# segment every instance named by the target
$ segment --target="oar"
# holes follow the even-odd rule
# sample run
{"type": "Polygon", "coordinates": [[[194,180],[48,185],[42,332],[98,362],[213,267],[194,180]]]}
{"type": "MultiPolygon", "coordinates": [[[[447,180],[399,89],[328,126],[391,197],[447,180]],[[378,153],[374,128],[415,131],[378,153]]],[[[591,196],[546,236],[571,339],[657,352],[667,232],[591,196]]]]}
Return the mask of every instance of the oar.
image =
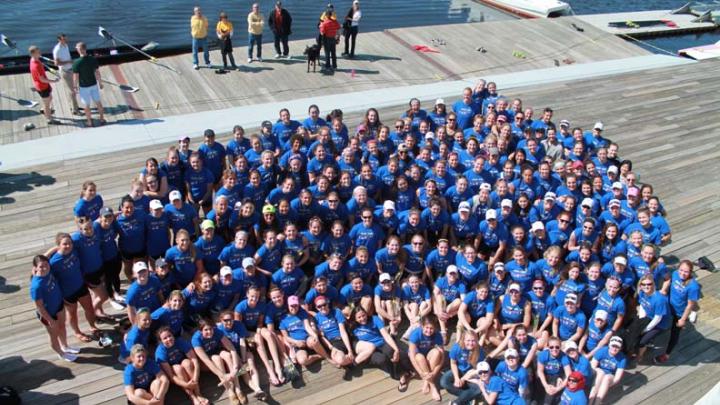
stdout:
{"type": "Polygon", "coordinates": [[[150,50],[157,46],[157,43],[150,42],[141,49],[134,46],[128,42],[112,34],[100,25],[98,28],[98,35],[102,37],[107,40],[115,40],[125,45],[139,53],[149,59],[149,61],[172,71],[176,73],[180,74],[180,72],[170,66],[165,65],[160,63],[157,58],[149,54],[143,49],[150,50]]]}
{"type": "Polygon", "coordinates": [[[158,42],[152,41],[150,42],[141,48],[139,48],[143,51],[147,52],[153,50],[159,46],[158,42]]]}
{"type": "MultiPolygon", "coordinates": [[[[123,91],[130,93],[134,93],[140,90],[140,89],[129,85],[112,82],[105,79],[101,79],[102,82],[109,85],[115,86],[119,88],[123,91]]],[[[60,78],[60,74],[56,69],[48,64],[55,63],[51,59],[41,56],[41,59],[45,62],[45,66],[49,72],[59,78],[60,78]]]]}
{"type": "Polygon", "coordinates": [[[19,55],[19,51],[17,48],[17,44],[9,38],[3,34],[0,34],[0,42],[4,45],[15,51],[16,55],[19,55]]]}
{"type": "Polygon", "coordinates": [[[32,108],[36,107],[39,103],[36,101],[27,100],[23,99],[19,99],[4,95],[0,94],[0,98],[1,97],[17,102],[20,106],[28,108],[32,108]]]}

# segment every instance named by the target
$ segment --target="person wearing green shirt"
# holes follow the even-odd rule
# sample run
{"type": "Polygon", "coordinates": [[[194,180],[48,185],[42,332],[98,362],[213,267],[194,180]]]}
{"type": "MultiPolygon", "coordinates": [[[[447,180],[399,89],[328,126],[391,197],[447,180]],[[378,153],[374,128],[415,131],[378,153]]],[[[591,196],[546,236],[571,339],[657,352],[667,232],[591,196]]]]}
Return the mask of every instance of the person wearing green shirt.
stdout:
{"type": "Polygon", "coordinates": [[[87,54],[87,49],[86,44],[82,42],[77,42],[76,49],[80,57],[74,61],[72,66],[75,90],[79,93],[80,98],[85,107],[86,122],[88,127],[92,127],[93,125],[91,106],[94,103],[98,109],[100,126],[106,123],[104,117],[104,110],[101,102],[99,90],[103,88],[102,80],[100,74],[98,61],[95,58],[87,54]]]}

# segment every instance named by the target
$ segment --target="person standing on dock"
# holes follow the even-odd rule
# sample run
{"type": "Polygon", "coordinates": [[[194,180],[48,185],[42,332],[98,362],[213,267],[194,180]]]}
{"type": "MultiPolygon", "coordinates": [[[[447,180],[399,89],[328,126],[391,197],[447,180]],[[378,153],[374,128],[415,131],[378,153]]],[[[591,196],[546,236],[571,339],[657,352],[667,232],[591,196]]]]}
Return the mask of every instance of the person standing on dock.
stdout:
{"type": "Polygon", "coordinates": [[[39,94],[43,102],[43,112],[48,124],[59,124],[59,122],[52,117],[52,94],[52,88],[49,84],[59,81],[59,79],[49,79],[46,74],[44,66],[40,60],[41,54],[40,49],[34,45],[29,48],[29,53],[31,57],[30,66],[30,71],[35,91],[39,94]]]}
{"type": "Polygon", "coordinates": [[[55,65],[58,67],[63,80],[71,92],[72,112],[75,115],[79,114],[79,109],[77,99],[77,95],[74,89],[73,82],[72,59],[68,44],[67,43],[67,38],[65,34],[61,33],[57,36],[58,42],[53,49],[53,57],[55,65]]]}
{"type": "Polygon", "coordinates": [[[359,0],[354,0],[352,6],[348,12],[343,23],[343,34],[345,38],[344,43],[345,44],[342,56],[347,56],[352,59],[355,55],[356,38],[358,34],[359,26],[359,22],[362,16],[362,13],[360,9],[360,4],[359,0]]]}
{"type": "Polygon", "coordinates": [[[337,20],[336,13],[335,15],[334,7],[330,4],[327,9],[325,14],[326,18],[320,23],[320,33],[322,37],[322,45],[325,51],[325,63],[324,70],[331,71],[338,68],[337,67],[336,45],[339,40],[339,30],[341,27],[337,20]]]}
{"type": "Polygon", "coordinates": [[[86,44],[83,42],[78,42],[76,46],[76,50],[80,56],[73,64],[74,87],[79,93],[80,98],[85,107],[85,114],[88,128],[93,126],[91,106],[94,103],[97,107],[100,118],[100,125],[104,125],[106,122],[104,118],[104,110],[101,102],[99,90],[103,88],[100,74],[98,61],[93,57],[87,54],[86,44]]]}
{"type": "Polygon", "coordinates": [[[247,19],[248,23],[248,63],[252,63],[253,59],[252,55],[254,46],[257,46],[257,61],[262,62],[262,34],[264,27],[264,16],[259,12],[259,3],[254,3],[252,6],[252,10],[248,15],[247,19]]]}
{"type": "Polygon", "coordinates": [[[275,58],[285,57],[289,59],[289,50],[288,39],[291,32],[292,17],[288,11],[282,7],[281,1],[276,1],[274,10],[268,18],[268,24],[274,35],[274,45],[276,52],[275,58]],[[281,42],[282,44],[282,53],[281,50],[281,42]]]}
{"type": "Polygon", "coordinates": [[[231,38],[233,35],[233,24],[230,22],[226,13],[222,11],[219,17],[219,21],[216,26],[216,33],[220,41],[221,47],[220,46],[224,69],[228,68],[227,60],[229,56],[232,69],[237,69],[233,54],[233,51],[231,38]]]}
{"type": "Polygon", "coordinates": [[[208,31],[208,20],[202,13],[201,8],[196,6],[194,9],[194,13],[190,20],[192,41],[193,67],[197,71],[199,68],[198,51],[199,47],[203,49],[203,54],[205,63],[208,67],[211,66],[207,37],[208,31]]]}

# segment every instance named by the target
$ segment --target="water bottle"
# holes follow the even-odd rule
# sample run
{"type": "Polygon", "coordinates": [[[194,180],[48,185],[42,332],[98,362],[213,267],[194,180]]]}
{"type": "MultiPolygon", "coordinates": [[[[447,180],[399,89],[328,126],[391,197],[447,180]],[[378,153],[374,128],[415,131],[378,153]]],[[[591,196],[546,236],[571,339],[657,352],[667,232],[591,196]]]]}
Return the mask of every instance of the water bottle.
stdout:
{"type": "Polygon", "coordinates": [[[103,332],[103,333],[99,339],[98,342],[99,347],[104,348],[112,345],[113,344],[113,340],[112,339],[107,333],[103,332]]]}

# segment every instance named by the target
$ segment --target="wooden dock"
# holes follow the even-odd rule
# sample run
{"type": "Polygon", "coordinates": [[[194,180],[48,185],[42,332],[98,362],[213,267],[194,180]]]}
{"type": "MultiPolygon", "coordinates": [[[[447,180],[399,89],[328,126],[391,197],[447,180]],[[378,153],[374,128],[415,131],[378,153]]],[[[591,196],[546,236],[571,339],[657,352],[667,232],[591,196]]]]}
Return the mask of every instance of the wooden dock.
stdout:
{"type": "MultiPolygon", "coordinates": [[[[575,125],[590,127],[596,120],[604,121],[607,136],[620,144],[621,157],[632,160],[640,181],[652,184],[668,211],[674,242],[662,252],[668,262],[705,255],[716,263],[720,261],[720,122],[716,119],[720,110],[720,61],[708,61],[684,66],[521,89],[501,93],[509,97],[521,97],[526,105],[537,109],[552,106],[557,120],[568,119],[575,125]]],[[[108,205],[114,206],[129,189],[129,183],[149,156],[162,157],[166,148],[161,146],[98,155],[94,157],[36,166],[23,171],[0,174],[0,297],[0,382],[19,388],[27,404],[124,404],[121,371],[115,366],[117,351],[84,344],[82,357],[73,364],[57,361],[51,351],[28,296],[29,258],[50,246],[56,232],[72,230],[72,208],[84,180],[94,179],[108,205]]],[[[142,111],[148,117],[222,107],[318,93],[323,80],[345,81],[348,85],[319,91],[352,91],[380,85],[431,81],[435,68],[427,59],[384,37],[386,53],[398,56],[403,61],[359,60],[361,66],[382,66],[384,82],[368,75],[354,82],[344,73],[330,78],[305,74],[301,66],[288,66],[287,75],[279,75],[283,62],[265,63],[279,72],[258,72],[251,81],[215,74],[206,70],[190,72],[186,58],[172,60],[185,73],[182,77],[149,74],[154,68],[142,63],[120,66],[129,81],[146,89],[167,86],[168,107],[142,111]],[[415,67],[406,72],[388,65],[413,62],[415,67]]],[[[692,404],[717,383],[720,370],[720,273],[698,272],[704,293],[698,323],[684,332],[672,360],[664,366],[641,366],[629,371],[621,387],[612,391],[612,404],[692,404]]],[[[604,56],[642,54],[638,49],[598,30],[587,29],[584,35],[597,35],[599,45],[592,45],[561,22],[534,21],[511,26],[483,39],[483,44],[506,42],[505,47],[467,61],[450,57],[461,54],[454,41],[466,43],[465,48],[475,46],[474,40],[451,37],[453,26],[441,31],[448,44],[441,54],[426,57],[441,59],[448,70],[459,75],[478,69],[505,71],[546,67],[556,58],[567,54],[580,61],[604,56]],[[566,51],[551,53],[548,32],[555,32],[558,43],[578,45],[566,51]],[[526,64],[511,57],[512,48],[521,45],[531,56],[526,64]],[[527,24],[534,35],[518,34],[517,29],[527,24]],[[605,53],[592,54],[592,49],[608,48],[605,53]]],[[[286,386],[270,390],[274,403],[321,404],[430,404],[429,397],[420,394],[420,383],[414,380],[406,393],[398,393],[396,385],[377,370],[364,370],[364,375],[348,382],[341,380],[341,372],[327,365],[304,373],[304,388],[286,386]]],[[[421,43],[439,35],[419,28],[400,31],[408,43],[421,43]]],[[[227,403],[209,377],[203,380],[204,392],[220,404],[227,403]]],[[[398,116],[405,106],[380,111],[385,120],[398,116]]],[[[53,132],[41,129],[28,133],[37,136],[54,136],[61,128],[53,128],[53,132]]],[[[136,96],[141,106],[152,106],[146,90],[136,96]]],[[[174,388],[168,403],[184,403],[184,397],[174,388]]],[[[377,45],[366,43],[372,34],[360,36],[361,50],[377,45]]],[[[27,87],[23,77],[16,77],[18,91],[27,87]]],[[[3,118],[0,131],[6,137],[9,123],[3,118]]],[[[25,133],[12,132],[11,141],[16,143],[25,133]]],[[[346,117],[349,123],[360,122],[358,115],[346,117]]],[[[467,29],[483,31],[482,24],[467,29]]],[[[2,89],[10,78],[1,77],[2,89]]],[[[113,118],[131,119],[122,113],[113,118]]]]}
{"type": "MultiPolygon", "coordinates": [[[[242,63],[239,71],[219,75],[210,69],[192,70],[190,54],[164,58],[160,61],[182,72],[180,76],[145,61],[101,67],[102,76],[112,81],[140,87],[141,91],[130,94],[106,85],[102,95],[109,123],[125,123],[134,119],[147,119],[297,98],[434,82],[446,79],[477,77],[481,75],[551,67],[565,62],[582,63],[644,55],[649,52],[590,26],[583,32],[576,31],[569,25],[579,19],[519,20],[397,29],[359,34],[357,53],[354,60],[339,59],[339,70],[332,76],[308,72],[302,52],[310,40],[293,41],[290,45],[292,60],[273,60],[272,44],[264,44],[265,60],[261,63],[246,64],[246,47],[237,47],[234,52],[237,61],[242,63]],[[411,48],[415,45],[425,45],[437,49],[438,53],[421,53],[411,48]],[[526,58],[513,57],[514,51],[520,51],[526,58]],[[486,48],[486,53],[477,52],[478,47],[486,48]],[[441,39],[445,45],[441,45],[433,39],[441,39]]],[[[27,109],[8,99],[0,97],[0,144],[12,143],[43,138],[74,131],[83,126],[83,117],[71,116],[69,94],[65,85],[59,84],[54,87],[54,107],[62,125],[48,127],[38,108],[27,109]],[[22,129],[26,123],[33,123],[37,129],[29,131],[22,129]]],[[[30,74],[0,76],[1,95],[40,101],[31,89],[30,74]]],[[[216,65],[222,61],[218,52],[212,52],[211,59],[216,65]]]]}
{"type": "Polygon", "coordinates": [[[673,14],[671,10],[654,10],[648,11],[579,15],[575,17],[583,22],[614,35],[642,38],[660,36],[679,35],[712,31],[718,29],[718,25],[713,22],[696,22],[697,16],[693,14],[673,14]]]}

